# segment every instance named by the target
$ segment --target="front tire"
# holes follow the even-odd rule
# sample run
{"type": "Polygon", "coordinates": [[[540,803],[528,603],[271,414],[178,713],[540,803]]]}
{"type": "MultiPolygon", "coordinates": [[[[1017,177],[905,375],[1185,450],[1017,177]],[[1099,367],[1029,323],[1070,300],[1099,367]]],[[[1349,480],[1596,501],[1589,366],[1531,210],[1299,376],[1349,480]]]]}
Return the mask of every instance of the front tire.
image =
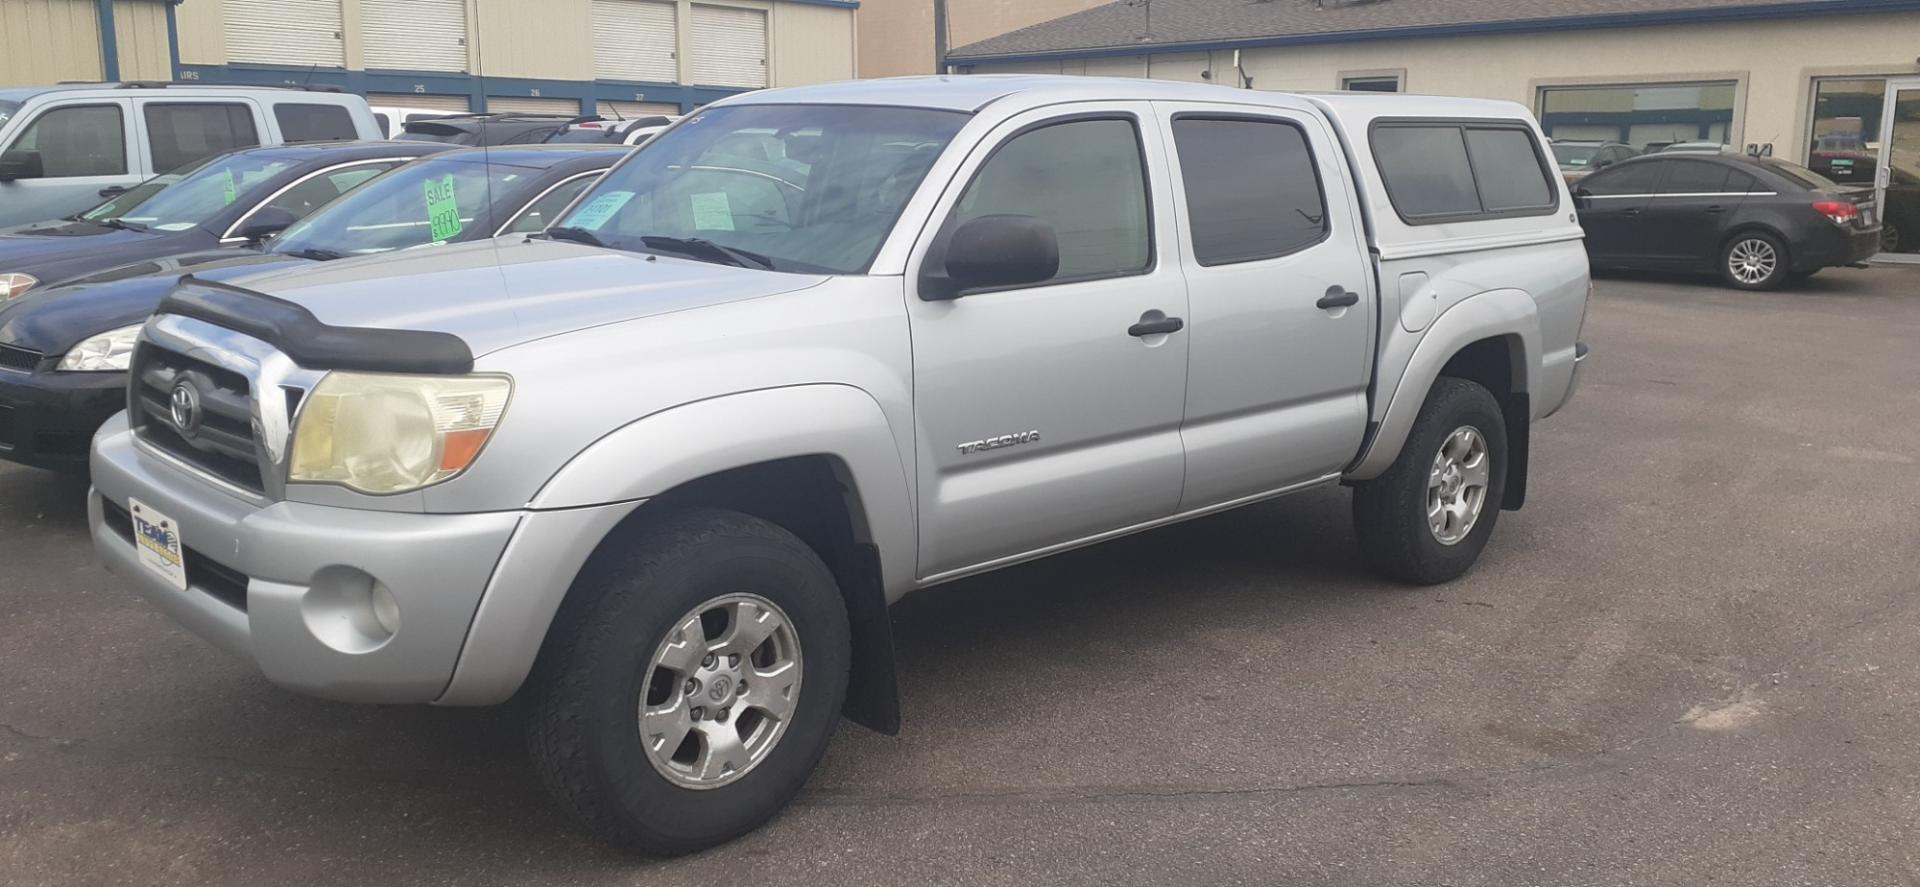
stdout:
{"type": "Polygon", "coordinates": [[[1764,232],[1750,231],[1735,235],[1724,244],[1720,254],[1719,271],[1723,280],[1734,288],[1752,291],[1777,289],[1786,280],[1790,271],[1786,247],[1779,238],[1764,232]]]}
{"type": "Polygon", "coordinates": [[[1507,440],[1503,414],[1496,399],[1485,387],[1469,380],[1443,376],[1437,379],[1414,423],[1400,455],[1383,475],[1356,487],[1352,504],[1360,549],[1367,566],[1384,577],[1411,584],[1432,585],[1456,579],[1471,568],[1486,545],[1498,517],[1506,484],[1507,440]]]}
{"type": "Polygon", "coordinates": [[[831,572],[808,545],[781,527],[740,513],[702,508],[653,516],[594,557],[572,588],[530,682],[529,745],[536,770],[559,804],[590,831],[623,848],[659,857],[694,852],[742,835],[770,819],[797,794],[825,751],[844,701],[850,658],[850,636],[843,599],[831,572]]]}

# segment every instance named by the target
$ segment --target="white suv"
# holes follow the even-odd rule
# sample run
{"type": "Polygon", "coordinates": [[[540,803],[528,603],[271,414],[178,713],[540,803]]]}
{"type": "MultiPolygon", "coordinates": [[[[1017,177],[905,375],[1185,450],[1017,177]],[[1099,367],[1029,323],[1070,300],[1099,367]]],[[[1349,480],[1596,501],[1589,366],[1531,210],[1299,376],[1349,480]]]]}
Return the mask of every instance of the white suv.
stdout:
{"type": "Polygon", "coordinates": [[[385,137],[364,99],[349,94],[280,87],[214,86],[129,82],[0,89],[0,227],[58,219],[87,209],[147,179],[203,158],[238,148],[292,142],[385,137]]]}

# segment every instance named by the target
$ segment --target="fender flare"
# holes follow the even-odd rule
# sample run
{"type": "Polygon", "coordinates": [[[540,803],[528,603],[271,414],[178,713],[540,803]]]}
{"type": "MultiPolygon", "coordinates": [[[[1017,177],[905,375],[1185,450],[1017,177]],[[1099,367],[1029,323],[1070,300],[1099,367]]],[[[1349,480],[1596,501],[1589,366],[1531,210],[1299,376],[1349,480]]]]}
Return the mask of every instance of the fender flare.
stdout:
{"type": "Polygon", "coordinates": [[[1418,413],[1439,374],[1453,356],[1471,343],[1490,338],[1518,339],[1522,349],[1518,360],[1512,367],[1513,393],[1530,397],[1537,382],[1543,355],[1537,304],[1528,293],[1515,289],[1489,290],[1461,300],[1448,307],[1426,330],[1410,357],[1365,448],[1345,477],[1351,481],[1370,480],[1385,472],[1399,456],[1418,413]]]}

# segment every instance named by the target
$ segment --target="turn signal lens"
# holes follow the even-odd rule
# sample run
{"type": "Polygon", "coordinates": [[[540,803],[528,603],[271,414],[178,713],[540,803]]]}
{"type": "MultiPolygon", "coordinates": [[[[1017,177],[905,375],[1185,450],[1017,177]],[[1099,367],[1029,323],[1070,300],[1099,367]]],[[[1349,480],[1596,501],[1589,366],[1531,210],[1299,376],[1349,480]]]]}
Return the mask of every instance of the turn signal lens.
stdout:
{"type": "Polygon", "coordinates": [[[1813,208],[1836,224],[1843,226],[1851,224],[1858,216],[1858,209],[1853,203],[1845,201],[1822,200],[1814,203],[1813,208]]]}
{"type": "Polygon", "coordinates": [[[334,372],[325,377],[305,399],[294,433],[289,482],[339,484],[364,493],[383,495],[410,491],[450,479],[468,468],[478,457],[505,410],[513,386],[508,378],[496,376],[417,376],[334,372]]]}
{"type": "Polygon", "coordinates": [[[0,302],[7,301],[25,294],[39,283],[38,279],[30,275],[19,273],[5,273],[0,275],[0,302]]]}

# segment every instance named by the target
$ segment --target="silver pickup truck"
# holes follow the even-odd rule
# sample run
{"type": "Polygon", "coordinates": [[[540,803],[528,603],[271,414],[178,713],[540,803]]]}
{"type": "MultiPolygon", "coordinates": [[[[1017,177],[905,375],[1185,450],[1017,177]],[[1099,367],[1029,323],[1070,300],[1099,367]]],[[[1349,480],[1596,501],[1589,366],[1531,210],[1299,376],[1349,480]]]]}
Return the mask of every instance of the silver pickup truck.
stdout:
{"type": "MultiPolygon", "coordinates": [[[[738,836],[774,814],[803,786],[842,714],[884,732],[899,729],[887,607],[903,595],[951,580],[1316,486],[1350,484],[1364,559],[1388,577],[1442,583],[1469,570],[1504,510],[1523,504],[1532,423],[1559,408],[1573,391],[1590,279],[1572,204],[1529,112],[1507,102],[1380,95],[1292,95],[1153,81],[985,76],[877,81],[752,92],[693,113],[608,173],[544,234],[343,260],[215,284],[185,277],[146,326],[132,360],[129,410],[95,439],[90,517],[99,556],[162,610],[290,690],[348,701],[472,706],[526,700],[534,765],[564,807],[607,840],[648,853],[682,853],[738,836]]],[[[446,195],[426,194],[422,214],[459,216],[446,195]]]]}

